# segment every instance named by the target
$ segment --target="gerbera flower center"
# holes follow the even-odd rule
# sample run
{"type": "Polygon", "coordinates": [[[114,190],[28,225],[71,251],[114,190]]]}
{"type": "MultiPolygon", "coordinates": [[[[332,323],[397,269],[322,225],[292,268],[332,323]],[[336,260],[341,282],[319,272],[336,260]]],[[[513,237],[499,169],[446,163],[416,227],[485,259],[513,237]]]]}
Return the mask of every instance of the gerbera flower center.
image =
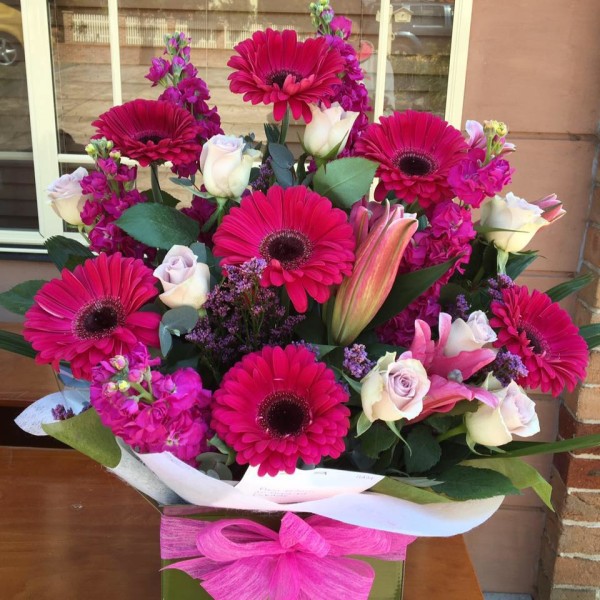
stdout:
{"type": "Polygon", "coordinates": [[[100,339],[112,333],[117,327],[125,325],[125,311],[119,299],[115,298],[104,298],[99,300],[95,300],[83,307],[74,318],[73,327],[74,334],[80,339],[100,339]]]}
{"type": "Polygon", "coordinates": [[[278,260],[286,270],[290,270],[300,268],[310,258],[312,249],[312,243],[308,237],[302,233],[294,230],[280,230],[267,235],[260,244],[259,250],[264,259],[268,261],[273,259],[278,260]]]}
{"type": "Polygon", "coordinates": [[[401,152],[392,162],[405,174],[411,176],[425,176],[437,170],[438,166],[434,158],[429,155],[422,152],[409,150],[401,152]]]}
{"type": "Polygon", "coordinates": [[[536,328],[531,323],[525,323],[518,327],[517,328],[518,334],[525,333],[531,347],[536,355],[543,355],[550,350],[549,346],[544,338],[536,328]]]}
{"type": "Polygon", "coordinates": [[[282,88],[288,75],[293,75],[296,83],[302,80],[303,76],[300,72],[290,69],[281,69],[281,70],[273,72],[266,76],[265,82],[266,80],[267,85],[271,85],[276,84],[281,88],[282,88]]]}
{"type": "Polygon", "coordinates": [[[271,437],[282,438],[301,434],[312,421],[312,416],[310,406],[307,400],[301,396],[291,391],[278,391],[270,394],[263,399],[258,408],[257,422],[271,437]]]}
{"type": "Polygon", "coordinates": [[[152,142],[156,144],[167,137],[164,132],[161,132],[157,130],[141,130],[136,132],[132,137],[136,140],[140,142],[145,143],[152,142]]]}

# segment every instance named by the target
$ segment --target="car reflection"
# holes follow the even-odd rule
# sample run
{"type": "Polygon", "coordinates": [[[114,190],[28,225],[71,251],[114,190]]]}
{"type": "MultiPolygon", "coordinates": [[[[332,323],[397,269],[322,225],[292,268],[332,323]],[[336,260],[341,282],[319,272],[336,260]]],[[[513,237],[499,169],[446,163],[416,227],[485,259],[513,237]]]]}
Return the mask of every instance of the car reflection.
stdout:
{"type": "Polygon", "coordinates": [[[17,62],[23,59],[23,39],[21,14],[18,9],[5,3],[0,3],[0,67],[14,66],[17,62]]]}

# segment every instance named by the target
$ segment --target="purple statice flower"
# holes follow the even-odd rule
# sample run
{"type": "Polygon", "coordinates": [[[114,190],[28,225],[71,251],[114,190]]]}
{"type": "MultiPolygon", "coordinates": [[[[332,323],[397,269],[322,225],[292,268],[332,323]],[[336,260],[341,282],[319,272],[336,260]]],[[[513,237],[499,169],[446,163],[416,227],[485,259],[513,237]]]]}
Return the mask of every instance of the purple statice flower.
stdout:
{"type": "Polygon", "coordinates": [[[59,404],[51,410],[52,416],[56,421],[61,421],[66,420],[75,416],[74,411],[70,408],[66,408],[63,404],[59,404]]]}
{"type": "Polygon", "coordinates": [[[454,320],[459,318],[467,321],[471,311],[471,307],[464,294],[459,294],[451,305],[447,307],[447,311],[452,316],[454,320]]]}
{"type": "Polygon", "coordinates": [[[490,371],[497,380],[505,387],[509,385],[511,381],[517,381],[528,375],[528,370],[523,363],[521,358],[517,355],[505,349],[501,349],[497,354],[494,361],[484,368],[484,372],[489,373],[490,371]]]}
{"type": "Polygon", "coordinates": [[[304,340],[298,340],[300,341],[291,342],[296,346],[305,348],[309,351],[315,355],[316,362],[320,356],[320,350],[318,345],[307,342],[304,340]]]}
{"type": "Polygon", "coordinates": [[[360,380],[368,374],[374,366],[375,362],[369,359],[365,345],[361,344],[354,344],[351,346],[344,348],[344,360],[342,365],[344,370],[355,379],[360,380]]]}
{"type": "Polygon", "coordinates": [[[170,374],[164,374],[152,368],[160,365],[160,359],[152,359],[143,344],[137,344],[130,354],[103,361],[93,369],[90,393],[91,403],[99,414],[102,423],[140,453],[168,451],[194,467],[196,457],[208,448],[209,430],[208,423],[209,417],[208,410],[211,400],[211,392],[203,387],[201,376],[192,368],[181,368],[170,374]]]}
{"type": "Polygon", "coordinates": [[[508,275],[504,274],[500,274],[495,278],[491,278],[487,280],[488,288],[488,292],[492,300],[503,302],[503,297],[502,290],[512,287],[515,285],[512,279],[508,275]]]}
{"type": "Polygon", "coordinates": [[[274,172],[271,163],[271,157],[268,157],[261,165],[259,168],[259,173],[258,175],[251,184],[251,186],[254,191],[259,191],[266,193],[271,186],[273,182],[274,172]]]}
{"type": "Polygon", "coordinates": [[[260,282],[266,263],[263,259],[255,258],[239,266],[228,265],[225,270],[226,278],[210,292],[203,307],[206,312],[186,338],[202,348],[202,357],[215,372],[224,372],[244,355],[258,350],[267,345],[277,345],[284,346],[292,340],[294,327],[305,317],[301,316],[288,316],[287,311],[272,288],[263,287],[260,282]]]}

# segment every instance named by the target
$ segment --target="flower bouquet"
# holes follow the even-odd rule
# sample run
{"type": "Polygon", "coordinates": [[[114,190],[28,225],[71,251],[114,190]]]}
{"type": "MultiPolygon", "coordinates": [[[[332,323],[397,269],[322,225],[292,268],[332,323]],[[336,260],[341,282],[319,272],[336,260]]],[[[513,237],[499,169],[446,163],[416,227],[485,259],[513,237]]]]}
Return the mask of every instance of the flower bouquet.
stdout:
{"type": "Polygon", "coordinates": [[[49,434],[94,458],[147,496],[162,511],[161,546],[165,564],[163,597],[232,599],[399,598],[406,546],[418,535],[447,536],[467,531],[491,517],[504,497],[530,487],[549,505],[550,486],[521,456],[600,445],[600,435],[548,443],[522,440],[539,432],[539,422],[527,389],[558,395],[585,377],[589,349],[600,343],[598,325],[577,328],[557,302],[589,283],[582,276],[542,293],[514,282],[537,255],[524,249],[536,232],[566,213],[554,194],[532,203],[502,190],[511,182],[510,145],[504,123],[466,121],[467,137],[433,114],[405,111],[368,123],[369,101],[356,53],[347,40],[352,24],[323,1],[310,7],[317,34],[301,42],[294,31],[259,31],[235,47],[229,78],[231,90],[253,104],[273,105],[273,122],[265,126],[266,141],[225,135],[207,89],[190,59],[190,40],[183,33],[167,36],[165,54],[153,60],[147,79],[164,90],[157,100],[136,100],[111,108],[92,123],[97,131],[86,149],[97,169],[63,176],[49,188],[54,210],[86,239],[85,244],[64,236],[47,239],[48,254],[62,272],[51,282],[26,282],[1,295],[0,304],[26,316],[23,336],[1,331],[0,347],[31,356],[59,371],[65,390],[39,400],[20,415],[18,425],[36,435],[49,434]],[[291,119],[306,123],[299,157],[285,144],[291,119]],[[138,169],[150,166],[151,189],[138,189],[138,169]],[[171,195],[160,180],[159,165],[171,168],[171,195]],[[481,221],[474,223],[472,210],[481,207],[481,221]]]}

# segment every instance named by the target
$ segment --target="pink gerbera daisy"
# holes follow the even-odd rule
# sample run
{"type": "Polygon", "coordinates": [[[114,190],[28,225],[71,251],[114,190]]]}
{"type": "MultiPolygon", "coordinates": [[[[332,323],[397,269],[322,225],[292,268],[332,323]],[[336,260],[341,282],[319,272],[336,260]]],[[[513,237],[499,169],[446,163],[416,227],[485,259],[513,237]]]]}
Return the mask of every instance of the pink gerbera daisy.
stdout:
{"type": "Polygon", "coordinates": [[[467,145],[460,132],[445,121],[432,114],[408,110],[404,112],[396,112],[388,117],[380,117],[380,123],[371,124],[356,143],[355,154],[374,160],[380,164],[376,174],[380,180],[375,193],[376,200],[383,200],[388,192],[394,191],[399,198],[409,203],[417,201],[425,208],[453,197],[453,192],[447,180],[449,169],[465,158],[467,145]]]}
{"type": "Polygon", "coordinates": [[[330,297],[330,286],[341,283],[343,276],[352,274],[355,240],[352,228],[347,221],[347,215],[342,210],[334,208],[329,200],[303,186],[292,187],[285,189],[275,186],[267,190],[267,195],[257,191],[242,199],[240,207],[234,207],[223,220],[213,238],[214,247],[213,254],[222,258],[221,265],[242,264],[253,258],[263,258],[268,262],[261,279],[262,285],[284,286],[296,310],[304,313],[308,307],[307,294],[321,304],[330,297]]]}
{"type": "Polygon", "coordinates": [[[498,329],[498,339],[495,346],[505,346],[511,353],[519,355],[528,371],[528,375],[519,379],[518,384],[532,388],[541,388],[542,392],[550,391],[554,397],[558,396],[565,386],[572,392],[578,381],[585,378],[589,356],[586,342],[579,334],[568,313],[543,292],[533,290],[530,294],[526,286],[513,286],[502,290],[502,301],[492,301],[491,309],[494,316],[490,321],[491,326],[498,329]]]}
{"type": "Polygon", "coordinates": [[[38,353],[36,359],[37,363],[50,363],[57,370],[61,361],[70,362],[74,377],[90,380],[92,370],[99,362],[119,354],[127,354],[137,342],[155,347],[159,345],[158,330],[160,315],[153,312],[139,312],[142,307],[157,295],[156,281],[151,270],[145,266],[142,260],[122,257],[119,252],[110,256],[103,254],[76,267],[73,272],[63,269],[61,278],[46,283],[35,296],[35,304],[25,315],[24,336],[38,353]]]}
{"type": "Polygon", "coordinates": [[[235,46],[239,56],[232,56],[227,65],[236,71],[229,75],[231,92],[244,94],[243,101],[249,101],[254,105],[261,103],[274,105],[274,118],[278,121],[284,117],[288,104],[295,119],[303,118],[307,124],[312,120],[312,114],[308,105],[321,101],[327,105],[336,85],[341,84],[338,76],[344,69],[344,60],[337,50],[330,48],[325,38],[310,38],[303,42],[298,42],[296,32],[292,30],[276,31],[269,29],[265,31],[258,31],[250,38],[235,46]]]}
{"type": "Polygon", "coordinates": [[[215,392],[211,427],[216,431],[217,435],[236,451],[238,463],[259,467],[259,475],[275,475],[281,471],[293,473],[299,458],[308,464],[318,464],[325,455],[337,459],[345,449],[344,438],[348,431],[350,410],[343,404],[348,400],[348,393],[336,380],[334,373],[324,363],[315,361],[315,355],[305,347],[289,345],[285,348],[267,346],[261,351],[248,354],[225,374],[219,389],[215,392]]]}
{"type": "Polygon", "coordinates": [[[188,111],[172,103],[141,99],[136,100],[111,108],[91,124],[97,128],[98,135],[113,141],[116,147],[124,156],[136,160],[144,167],[152,163],[160,163],[168,161],[175,165],[188,164],[198,160],[201,148],[196,140],[197,130],[195,120],[188,111]]]}

